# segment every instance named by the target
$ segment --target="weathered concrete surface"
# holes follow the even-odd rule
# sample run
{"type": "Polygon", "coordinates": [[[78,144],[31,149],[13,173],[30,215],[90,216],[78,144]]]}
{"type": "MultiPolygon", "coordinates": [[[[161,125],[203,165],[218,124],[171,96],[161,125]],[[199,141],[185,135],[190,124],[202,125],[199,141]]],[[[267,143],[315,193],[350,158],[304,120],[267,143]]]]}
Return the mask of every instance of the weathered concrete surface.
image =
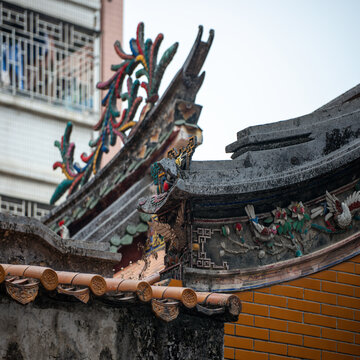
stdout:
{"type": "Polygon", "coordinates": [[[263,166],[269,158],[275,163],[276,155],[275,149],[285,149],[289,150],[283,154],[286,161],[280,161],[281,164],[274,164],[275,166],[286,167],[299,165],[327,154],[340,148],[344,145],[359,137],[359,125],[358,125],[360,102],[360,86],[358,85],[321,108],[307,115],[292,119],[263,125],[252,126],[238,132],[236,141],[226,147],[226,152],[234,152],[232,158],[240,158],[245,161],[247,152],[252,152],[253,157],[253,161],[248,161],[245,167],[258,166],[263,166]]]}
{"type": "Polygon", "coordinates": [[[87,304],[66,301],[50,298],[51,294],[42,294],[37,297],[34,302],[26,305],[20,305],[4,294],[4,284],[0,292],[0,359],[9,360],[47,360],[51,359],[64,360],[102,360],[191,359],[206,360],[223,358],[223,322],[215,320],[211,317],[196,317],[181,311],[179,317],[170,323],[166,323],[156,318],[152,312],[150,304],[140,304],[122,305],[118,307],[95,300],[87,304]]]}
{"type": "Polygon", "coordinates": [[[0,213],[0,263],[23,264],[48,266],[56,270],[62,270],[98,273],[102,275],[111,276],[113,273],[113,267],[121,261],[121,254],[115,254],[105,251],[105,245],[67,239],[63,239],[57,235],[39,221],[31,218],[0,213]]]}

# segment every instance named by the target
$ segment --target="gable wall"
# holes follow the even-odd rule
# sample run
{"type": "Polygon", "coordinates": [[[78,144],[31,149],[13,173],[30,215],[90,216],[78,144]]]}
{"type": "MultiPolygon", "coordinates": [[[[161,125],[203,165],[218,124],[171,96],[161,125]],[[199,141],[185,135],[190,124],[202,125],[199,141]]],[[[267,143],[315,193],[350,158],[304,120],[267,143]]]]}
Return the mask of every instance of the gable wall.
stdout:
{"type": "Polygon", "coordinates": [[[168,322],[158,319],[152,311],[149,303],[145,304],[137,302],[127,303],[110,297],[98,298],[94,297],[86,304],[54,292],[50,293],[39,288],[39,293],[33,302],[23,305],[15,301],[6,293],[5,284],[0,284],[0,359],[13,360],[47,360],[51,359],[68,360],[151,360],[171,359],[184,360],[192,359],[203,360],[223,358],[223,339],[224,323],[212,317],[198,316],[186,313],[181,310],[179,316],[175,320],[168,322]]]}

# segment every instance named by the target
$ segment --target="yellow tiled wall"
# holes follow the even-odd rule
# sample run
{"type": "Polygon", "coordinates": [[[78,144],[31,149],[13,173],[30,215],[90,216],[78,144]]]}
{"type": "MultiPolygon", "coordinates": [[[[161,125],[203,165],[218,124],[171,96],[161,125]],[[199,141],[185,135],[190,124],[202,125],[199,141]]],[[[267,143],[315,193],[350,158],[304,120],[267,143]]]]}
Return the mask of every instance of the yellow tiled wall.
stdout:
{"type": "Polygon", "coordinates": [[[237,293],[244,306],[237,322],[225,324],[224,353],[225,359],[241,359],[278,360],[289,358],[329,360],[354,359],[360,357],[360,255],[343,263],[313,275],[293,281],[255,290],[237,293]]]}

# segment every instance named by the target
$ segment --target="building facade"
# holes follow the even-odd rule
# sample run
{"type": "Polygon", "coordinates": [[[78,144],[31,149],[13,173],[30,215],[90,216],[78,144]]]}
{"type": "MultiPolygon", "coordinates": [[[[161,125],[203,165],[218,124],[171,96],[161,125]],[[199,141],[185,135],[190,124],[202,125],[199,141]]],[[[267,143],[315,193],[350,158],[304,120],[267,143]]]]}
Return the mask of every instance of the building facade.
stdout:
{"type": "Polygon", "coordinates": [[[50,196],[61,179],[60,173],[53,171],[52,166],[59,155],[52,142],[63,132],[68,120],[74,124],[74,134],[77,140],[75,156],[79,157],[82,152],[88,152],[88,143],[93,137],[93,126],[98,120],[100,109],[100,93],[95,87],[97,82],[110,71],[109,62],[115,62],[116,55],[113,50],[114,39],[122,40],[122,1],[111,2],[98,0],[86,1],[75,0],[71,1],[52,0],[48,1],[31,1],[16,0],[0,2],[0,61],[1,65],[0,100],[0,132],[3,144],[0,154],[0,211],[40,218],[48,213],[50,196]]]}

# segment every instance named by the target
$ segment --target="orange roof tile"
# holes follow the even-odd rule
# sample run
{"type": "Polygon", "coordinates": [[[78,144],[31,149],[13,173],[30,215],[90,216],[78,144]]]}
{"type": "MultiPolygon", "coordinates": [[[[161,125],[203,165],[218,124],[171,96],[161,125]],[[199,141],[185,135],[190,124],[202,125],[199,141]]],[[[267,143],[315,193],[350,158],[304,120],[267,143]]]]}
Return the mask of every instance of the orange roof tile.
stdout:
{"type": "MultiPolygon", "coordinates": [[[[147,302],[151,300],[152,308],[156,315],[166,321],[170,321],[177,317],[179,312],[179,304],[181,303],[187,308],[197,307],[197,310],[209,315],[225,310],[233,316],[238,316],[241,310],[241,302],[237,296],[230,294],[208,293],[196,292],[190,288],[163,286],[153,286],[144,280],[125,279],[120,276],[112,278],[105,278],[99,275],[54,270],[47,267],[23,265],[0,264],[0,283],[4,281],[9,295],[20,303],[25,304],[35,299],[38,293],[39,281],[46,290],[52,291],[56,289],[59,293],[75,297],[85,303],[89,300],[89,288],[95,296],[111,296],[114,292],[117,296],[132,293],[142,301],[147,302]]],[[[135,298],[130,296],[121,298],[125,300],[135,298]]],[[[149,272],[154,270],[154,267],[150,267],[149,272]]]]}
{"type": "Polygon", "coordinates": [[[118,272],[114,274],[114,277],[118,278],[135,279],[139,279],[140,274],[142,279],[144,279],[153,274],[159,272],[165,268],[164,261],[165,253],[164,249],[157,252],[157,256],[153,254],[148,257],[148,265],[146,269],[142,272],[144,268],[145,264],[145,260],[139,260],[133,263],[122,269],[118,272]]]}

